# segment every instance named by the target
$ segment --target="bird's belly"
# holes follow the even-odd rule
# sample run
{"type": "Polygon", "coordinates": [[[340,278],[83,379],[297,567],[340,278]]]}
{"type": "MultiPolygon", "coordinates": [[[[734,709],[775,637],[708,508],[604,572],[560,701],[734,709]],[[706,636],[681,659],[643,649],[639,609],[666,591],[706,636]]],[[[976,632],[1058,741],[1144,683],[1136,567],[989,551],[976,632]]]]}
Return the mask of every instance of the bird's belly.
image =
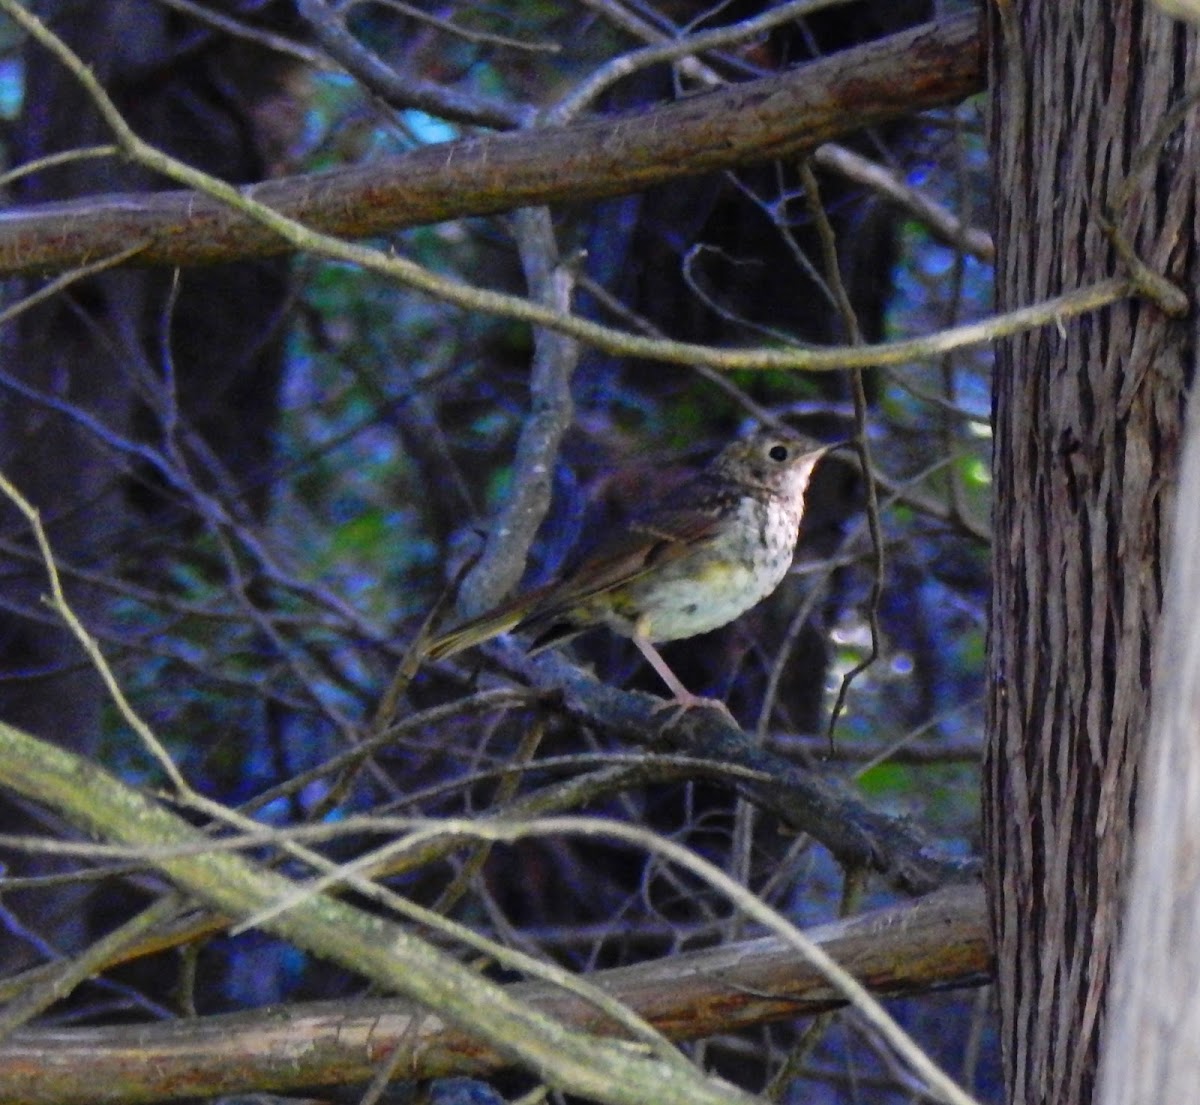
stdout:
{"type": "Polygon", "coordinates": [[[621,605],[634,614],[638,629],[652,642],[668,642],[705,633],[729,623],[759,602],[775,589],[790,565],[790,555],[771,565],[760,564],[755,572],[748,563],[717,560],[701,566],[680,564],[678,574],[667,571],[646,582],[646,586],[631,585],[621,605]]]}

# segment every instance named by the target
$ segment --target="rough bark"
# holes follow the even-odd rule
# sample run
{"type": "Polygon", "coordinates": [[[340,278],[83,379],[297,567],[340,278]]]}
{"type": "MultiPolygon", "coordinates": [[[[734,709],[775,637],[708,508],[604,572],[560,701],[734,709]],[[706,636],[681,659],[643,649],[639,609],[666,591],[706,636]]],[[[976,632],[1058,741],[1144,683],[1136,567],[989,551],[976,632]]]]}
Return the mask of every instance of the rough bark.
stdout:
{"type": "Polygon", "coordinates": [[[1200,973],[1200,749],[1195,738],[1200,725],[1200,564],[1196,552],[1200,539],[1200,411],[1191,410],[1174,533],[1163,634],[1155,654],[1154,706],[1145,759],[1133,868],[1114,988],[1113,1012],[1102,1059],[1101,1105],[1156,1105],[1160,1102],[1189,1100],[1200,1083],[1200,995],[1195,982],[1200,973]]]}
{"type": "MultiPolygon", "coordinates": [[[[1095,316],[1022,336],[999,347],[995,375],[995,550],[989,668],[990,744],[985,770],[985,818],[1006,1080],[1012,1105],[1037,1102],[1071,1105],[1091,1100],[1109,984],[1150,692],[1151,654],[1162,598],[1162,560],[1181,430],[1182,398],[1191,358],[1189,326],[1169,320],[1146,302],[1128,302],[1095,316]]],[[[1115,272],[1120,263],[1100,224],[1139,151],[1185,89],[1200,81],[1196,37],[1142,3],[1082,0],[1050,5],[1027,0],[995,9],[1013,14],[1008,33],[998,15],[991,33],[998,304],[1005,311],[1115,272]]],[[[1149,267],[1189,288],[1194,285],[1196,188],[1200,127],[1193,111],[1137,180],[1127,203],[1116,214],[1117,225],[1149,267]]]]}

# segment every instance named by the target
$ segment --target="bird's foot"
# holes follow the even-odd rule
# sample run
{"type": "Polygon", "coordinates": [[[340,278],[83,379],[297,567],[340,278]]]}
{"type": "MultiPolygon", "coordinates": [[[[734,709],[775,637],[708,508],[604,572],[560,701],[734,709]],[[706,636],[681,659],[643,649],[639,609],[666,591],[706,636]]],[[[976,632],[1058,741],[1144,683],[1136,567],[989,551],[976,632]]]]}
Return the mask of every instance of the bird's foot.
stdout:
{"type": "Polygon", "coordinates": [[[698,696],[687,690],[675,675],[650,641],[639,632],[632,638],[635,644],[672,693],[673,697],[660,703],[653,708],[653,713],[657,714],[664,710],[673,710],[672,715],[661,728],[668,728],[676,724],[686,711],[699,707],[720,710],[732,723],[734,720],[726,705],[720,700],[698,696]]]}

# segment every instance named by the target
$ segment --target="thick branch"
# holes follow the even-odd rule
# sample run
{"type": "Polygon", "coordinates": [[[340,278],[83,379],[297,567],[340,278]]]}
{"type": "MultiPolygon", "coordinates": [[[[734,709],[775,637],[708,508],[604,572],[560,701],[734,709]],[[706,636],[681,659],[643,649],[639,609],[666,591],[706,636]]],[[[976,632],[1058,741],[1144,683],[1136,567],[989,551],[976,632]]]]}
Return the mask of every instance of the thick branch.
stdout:
{"type": "MultiPolygon", "coordinates": [[[[507,1064],[502,1056],[442,1022],[394,1000],[357,1000],[150,1025],[22,1031],[0,1048],[0,1099],[18,1105],[165,1101],[182,1097],[257,1092],[282,1093],[369,1081],[380,1063],[402,1049],[396,1069],[411,1079],[485,1073],[507,1064]]],[[[774,937],[598,973],[590,979],[673,1039],[694,1039],[776,1019],[812,1014],[841,1004],[822,975],[774,937]]],[[[810,931],[809,936],[878,994],[892,996],[984,981],[991,971],[982,888],[972,884],[938,892],[914,903],[887,908],[810,931]]],[[[541,984],[520,984],[507,988],[514,998],[579,1031],[607,1033],[612,1026],[586,1002],[541,984]]]]}
{"type": "MultiPolygon", "coordinates": [[[[262,927],[303,949],[354,970],[463,1029],[466,1035],[536,1072],[548,1084],[610,1105],[642,1105],[650,1099],[665,1105],[733,1105],[753,1100],[735,1088],[711,1079],[687,1065],[575,1030],[522,1002],[394,923],[321,894],[297,901],[262,927]]],[[[83,830],[110,841],[141,847],[205,844],[206,838],[181,818],[92,763],[0,722],[0,784],[21,796],[47,805],[83,830]]],[[[232,916],[247,917],[290,899],[298,884],[233,854],[203,852],[151,861],[182,889],[232,916]]],[[[95,1085],[92,1100],[101,1100],[102,1087],[95,1085]]]]}
{"type": "MultiPolygon", "coordinates": [[[[592,199],[635,192],[669,180],[792,155],[849,132],[959,100],[984,87],[979,19],[969,14],[923,26],[802,66],[785,74],[690,97],[653,110],[589,120],[576,125],[480,136],[423,148],[389,161],[257,184],[245,190],[256,199],[316,229],[351,239],[465,216],[489,214],[535,204],[592,199]]],[[[137,263],[189,266],[285,252],[291,247],[263,225],[209,197],[178,191],[144,195],[122,195],[45,205],[0,214],[0,274],[60,271],[145,242],[137,263]]]]}
{"type": "Polygon", "coordinates": [[[659,698],[606,685],[552,652],[529,659],[514,642],[496,641],[487,646],[489,654],[545,692],[561,695],[569,712],[627,740],[660,752],[668,751],[724,763],[761,774],[762,780],[739,783],[738,790],[752,803],[780,819],[789,829],[811,835],[846,868],[862,868],[881,874],[891,885],[910,893],[923,893],[973,875],[976,862],[948,856],[932,845],[911,821],[869,807],[854,791],[836,779],[805,770],[755,743],[750,736],[715,710],[689,710],[676,723],[664,725],[659,698]]]}

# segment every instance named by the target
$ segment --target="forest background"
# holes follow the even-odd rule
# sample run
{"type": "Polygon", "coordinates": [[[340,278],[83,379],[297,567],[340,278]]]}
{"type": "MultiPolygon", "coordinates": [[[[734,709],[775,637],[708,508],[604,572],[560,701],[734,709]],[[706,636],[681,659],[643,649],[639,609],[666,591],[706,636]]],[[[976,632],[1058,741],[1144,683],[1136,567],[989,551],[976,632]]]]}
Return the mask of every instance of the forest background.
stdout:
{"type": "Polygon", "coordinates": [[[1184,314],[1192,270],[1194,33],[1152,8],[1125,3],[1114,20],[1083,2],[1060,24],[1021,5],[830,3],[414,5],[408,4],[8,1],[0,85],[11,210],[0,224],[0,268],[9,278],[0,384],[3,592],[4,963],[0,1099],[154,1101],[256,1092],[350,1100],[888,1101],[914,1098],[1088,1101],[1095,1083],[1150,684],[1192,345],[1184,314]],[[733,717],[658,712],[661,687],[628,643],[600,631],[533,661],[504,641],[432,665],[418,662],[428,632],[560,571],[577,550],[756,424],[856,446],[821,465],[810,491],[795,568],[776,596],[726,629],[663,649],[688,688],[727,701],[733,717]],[[1125,57],[1124,77],[1043,97],[1038,36],[1071,56],[1125,57]],[[1092,109],[1120,120],[1118,172],[1100,188],[1078,166],[1109,162],[1065,139],[1092,109]],[[790,921],[877,991],[891,1017],[811,966],[812,948],[790,921]]]}

